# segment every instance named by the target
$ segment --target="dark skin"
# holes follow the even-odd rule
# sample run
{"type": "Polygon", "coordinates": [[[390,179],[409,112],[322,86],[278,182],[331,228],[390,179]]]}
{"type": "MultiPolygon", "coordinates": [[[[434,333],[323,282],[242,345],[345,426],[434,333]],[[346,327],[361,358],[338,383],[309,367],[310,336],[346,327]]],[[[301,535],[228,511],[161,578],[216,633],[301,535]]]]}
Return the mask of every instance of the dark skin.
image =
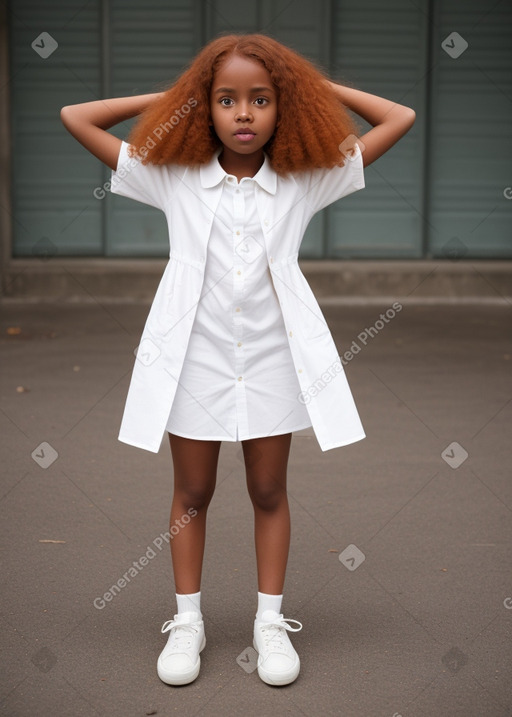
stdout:
{"type": "MultiPolygon", "coordinates": [[[[217,72],[211,90],[211,113],[214,130],[224,146],[218,160],[224,170],[238,179],[254,176],[264,162],[263,148],[274,132],[277,116],[277,94],[268,72],[261,64],[233,54],[226,59],[217,72]],[[246,128],[253,136],[245,141],[238,138],[235,132],[246,128]]],[[[254,529],[259,591],[270,594],[282,594],[290,542],[290,515],[286,489],[287,467],[292,435],[288,434],[242,441],[248,491],[254,510],[254,529]]],[[[170,542],[176,590],[180,594],[199,592],[205,543],[207,510],[215,489],[218,460],[221,442],[194,440],[169,434],[174,470],[174,492],[171,510],[171,525],[192,507],[199,512],[170,542]]]]}
{"type": "Polygon", "coordinates": [[[253,177],[264,162],[263,148],[273,135],[277,119],[277,92],[273,84],[269,73],[261,63],[236,55],[230,55],[221,65],[215,75],[210,94],[210,103],[213,126],[217,135],[223,146],[219,159],[221,166],[227,173],[235,175],[239,180],[244,177],[253,177]],[[254,136],[250,141],[240,141],[235,133],[245,128],[254,136]]]}
{"type": "MultiPolygon", "coordinates": [[[[283,590],[290,543],[290,515],[286,489],[287,467],[292,433],[242,441],[248,491],[254,510],[254,529],[259,591],[269,594],[282,594],[283,590]]],[[[179,595],[199,592],[205,543],[207,510],[215,489],[218,460],[221,442],[189,439],[169,433],[174,472],[174,490],[171,511],[171,526],[192,507],[198,512],[186,526],[177,533],[170,542],[176,591],[179,595]]]]}
{"type": "MultiPolygon", "coordinates": [[[[210,94],[212,124],[223,146],[218,159],[224,170],[238,179],[254,176],[264,162],[263,148],[274,133],[277,119],[278,93],[267,70],[259,62],[232,54],[225,59],[215,75],[210,94]],[[243,128],[255,135],[245,140],[236,137],[236,131],[243,128]]],[[[259,591],[271,594],[282,594],[290,539],[290,520],[286,489],[286,473],[292,433],[242,442],[249,494],[255,510],[255,537],[259,591]]],[[[192,508],[199,512],[170,540],[177,593],[199,592],[205,538],[206,512],[215,488],[220,441],[198,441],[169,434],[174,470],[174,493],[171,511],[171,526],[192,508]]],[[[110,127],[138,115],[164,93],[107,99],[66,106],[61,109],[61,118],[68,131],[90,152],[111,169],[117,169],[121,140],[107,131],[110,127]]],[[[415,121],[415,113],[412,109],[381,97],[325,80],[326,85],[335,91],[341,103],[367,121],[373,127],[358,139],[365,167],[380,157],[408,131],[415,121]]]]}

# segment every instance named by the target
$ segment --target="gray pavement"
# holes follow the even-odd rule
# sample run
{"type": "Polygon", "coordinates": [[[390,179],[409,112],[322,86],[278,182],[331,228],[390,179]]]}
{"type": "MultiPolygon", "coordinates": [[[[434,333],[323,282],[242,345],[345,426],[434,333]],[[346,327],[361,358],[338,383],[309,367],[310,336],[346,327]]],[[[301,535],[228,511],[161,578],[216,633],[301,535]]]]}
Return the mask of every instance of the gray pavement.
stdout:
{"type": "Polygon", "coordinates": [[[511,301],[503,299],[492,303],[409,303],[371,338],[368,331],[391,303],[330,304],[323,309],[340,351],[360,347],[345,369],[368,437],[360,442],[323,453],[310,429],[294,434],[288,475],[293,534],[283,602],[284,616],[302,621],[304,630],[290,636],[301,658],[301,674],[294,684],[276,689],[261,682],[253,668],[252,633],[257,591],[251,505],[246,491],[240,443],[222,443],[217,488],[210,507],[201,600],[207,639],[198,680],[178,689],[159,682],[155,662],[166,640],[159,627],[175,613],[175,601],[169,548],[160,535],[167,530],[172,488],[172,465],[167,444],[155,455],[117,442],[117,434],[136,347],[148,306],[135,304],[5,303],[1,306],[1,389],[2,483],[0,497],[2,544],[2,676],[0,714],[24,717],[183,715],[337,715],[375,717],[510,716],[512,712],[511,448],[512,386],[511,301]],[[102,598],[136,562],[131,579],[108,601],[102,598]]]}

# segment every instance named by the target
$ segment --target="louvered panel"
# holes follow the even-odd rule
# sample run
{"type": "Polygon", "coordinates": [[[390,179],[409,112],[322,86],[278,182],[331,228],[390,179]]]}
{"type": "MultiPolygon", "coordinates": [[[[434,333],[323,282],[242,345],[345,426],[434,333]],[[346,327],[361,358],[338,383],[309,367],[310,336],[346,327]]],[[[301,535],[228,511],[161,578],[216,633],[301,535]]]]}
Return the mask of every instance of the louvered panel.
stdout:
{"type": "MultiPolygon", "coordinates": [[[[331,4],[330,0],[320,0],[313,3],[308,0],[296,0],[292,3],[287,0],[261,0],[260,26],[264,31],[298,52],[328,72],[330,57],[330,26],[331,4]]],[[[325,209],[314,216],[307,228],[300,249],[300,257],[322,258],[325,250],[326,218],[325,209]]]]}
{"type": "Polygon", "coordinates": [[[345,214],[343,210],[334,210],[334,220],[337,230],[343,235],[343,258],[357,258],[363,256],[376,259],[385,258],[403,258],[405,252],[409,252],[412,256],[416,251],[415,237],[417,233],[416,222],[411,218],[404,218],[402,210],[396,211],[387,209],[382,211],[380,228],[377,232],[370,234],[361,229],[367,221],[367,214],[366,207],[361,204],[345,214]],[[398,225],[404,231],[398,235],[394,231],[398,225]]]}
{"type": "Polygon", "coordinates": [[[131,92],[140,85],[140,91],[152,91],[171,84],[184,68],[184,66],[192,56],[194,44],[194,12],[193,3],[184,1],[171,3],[160,0],[142,4],[140,1],[132,0],[128,3],[117,0],[111,4],[111,54],[113,91],[123,88],[131,92]]]}
{"type": "MultiPolygon", "coordinates": [[[[511,135],[512,115],[510,99],[512,92],[512,19],[508,2],[486,7],[477,0],[460,3],[455,0],[437,2],[433,38],[433,58],[430,148],[430,250],[434,256],[444,257],[454,237],[459,240],[461,256],[489,258],[512,256],[511,202],[505,198],[503,191],[512,184],[512,139],[511,135]],[[457,32],[469,46],[455,59],[440,46],[452,32],[457,32]]],[[[456,38],[449,49],[454,53],[461,42],[456,38]]]]}
{"type": "MultiPolygon", "coordinates": [[[[512,203],[503,193],[512,183],[511,95],[512,91],[512,22],[507,2],[486,6],[477,0],[441,0],[410,2],[406,0],[322,0],[312,3],[301,0],[258,0],[246,4],[230,0],[194,1],[154,0],[148,5],[137,1],[71,0],[64,5],[17,0],[9,11],[10,50],[14,256],[46,255],[165,256],[168,251],[167,226],[162,213],[115,195],[95,200],[92,191],[110,178],[110,171],[76,142],[60,124],[60,107],[108,96],[121,96],[164,90],[180,74],[201,45],[220,32],[266,31],[327,68],[335,79],[414,107],[418,118],[412,131],[383,157],[365,170],[367,189],[345,198],[315,216],[308,228],[301,249],[301,258],[416,258],[433,255],[444,258],[454,237],[459,239],[466,257],[500,258],[512,256],[510,217],[512,203]],[[456,60],[441,49],[441,42],[456,30],[470,45],[456,60]],[[43,30],[56,39],[59,48],[43,60],[30,45],[43,30]],[[430,27],[432,47],[426,45],[430,27]]],[[[110,130],[125,139],[134,119],[110,130]]],[[[370,128],[361,121],[360,135],[370,128]]]]}
{"type": "Polygon", "coordinates": [[[327,0],[318,0],[314,3],[309,0],[296,0],[292,3],[287,0],[262,0],[262,17],[261,24],[265,28],[264,32],[268,33],[328,70],[329,56],[329,34],[330,8],[331,3],[327,0]]]}
{"type": "Polygon", "coordinates": [[[59,115],[61,106],[99,98],[101,89],[100,56],[100,14],[98,1],[85,4],[79,0],[60,4],[17,0],[9,14],[11,75],[12,79],[11,116],[13,155],[12,179],[14,248],[14,256],[89,254],[102,254],[101,205],[92,195],[92,189],[101,182],[102,166],[82,148],[63,128],[59,115]],[[58,43],[58,48],[44,60],[30,45],[44,30],[58,43]]]}
{"type": "MultiPolygon", "coordinates": [[[[332,77],[339,82],[413,107],[419,116],[412,131],[385,155],[365,169],[365,189],[337,202],[328,209],[328,256],[334,258],[382,258],[399,256],[411,258],[422,256],[422,178],[421,171],[422,143],[421,130],[424,120],[421,114],[423,86],[418,78],[422,77],[425,49],[425,15],[408,0],[390,0],[384,4],[378,0],[341,0],[333,3],[332,77]]],[[[372,127],[357,117],[361,135],[372,127]]]]}
{"type": "Polygon", "coordinates": [[[207,16],[207,27],[208,37],[206,41],[212,39],[220,33],[257,32],[259,28],[259,8],[260,2],[237,2],[234,0],[211,0],[204,4],[204,11],[207,16]]]}
{"type": "MultiPolygon", "coordinates": [[[[194,3],[186,0],[154,0],[143,4],[137,0],[124,1],[116,0],[111,3],[111,92],[113,96],[124,96],[162,91],[171,85],[184,69],[194,55],[196,26],[200,19],[196,15],[194,3]]],[[[169,251],[169,243],[166,219],[162,213],[151,207],[111,194],[108,200],[107,231],[106,240],[108,256],[167,256],[169,251]]],[[[113,133],[125,140],[136,118],[113,129],[113,133]]]]}

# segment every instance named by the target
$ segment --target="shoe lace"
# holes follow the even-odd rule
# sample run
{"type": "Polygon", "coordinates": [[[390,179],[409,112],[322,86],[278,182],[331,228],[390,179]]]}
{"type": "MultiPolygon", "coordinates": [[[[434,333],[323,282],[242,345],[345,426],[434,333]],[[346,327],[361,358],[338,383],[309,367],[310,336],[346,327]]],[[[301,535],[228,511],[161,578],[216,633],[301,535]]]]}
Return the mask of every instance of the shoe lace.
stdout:
{"type": "Polygon", "coordinates": [[[291,619],[286,619],[282,615],[270,622],[261,624],[260,628],[266,647],[278,650],[283,650],[285,647],[284,636],[285,638],[285,630],[296,632],[300,631],[303,626],[299,621],[291,619]],[[299,624],[299,628],[292,628],[289,623],[293,623],[299,624]]]}
{"type": "Polygon", "coordinates": [[[177,650],[190,647],[193,634],[198,632],[198,626],[193,623],[179,623],[174,620],[168,620],[163,625],[161,629],[162,633],[173,631],[173,638],[171,648],[177,650]]]}

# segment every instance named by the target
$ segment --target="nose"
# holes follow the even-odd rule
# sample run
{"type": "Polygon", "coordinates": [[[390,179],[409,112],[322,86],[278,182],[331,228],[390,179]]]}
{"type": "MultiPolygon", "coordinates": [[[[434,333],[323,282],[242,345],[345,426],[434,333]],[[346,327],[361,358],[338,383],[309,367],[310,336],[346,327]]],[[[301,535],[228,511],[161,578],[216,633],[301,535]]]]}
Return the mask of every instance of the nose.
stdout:
{"type": "Polygon", "coordinates": [[[243,121],[252,120],[252,114],[248,108],[248,107],[244,105],[240,108],[236,114],[236,121],[243,121]]]}

